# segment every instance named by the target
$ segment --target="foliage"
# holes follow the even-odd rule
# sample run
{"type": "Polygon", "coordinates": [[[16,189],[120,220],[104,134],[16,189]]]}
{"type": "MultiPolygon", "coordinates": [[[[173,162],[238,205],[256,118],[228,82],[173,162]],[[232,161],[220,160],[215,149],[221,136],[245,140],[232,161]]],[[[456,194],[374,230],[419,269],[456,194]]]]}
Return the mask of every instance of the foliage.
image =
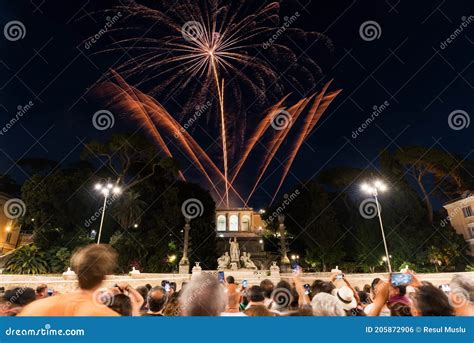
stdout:
{"type": "Polygon", "coordinates": [[[70,265],[71,252],[67,248],[63,247],[54,247],[45,252],[48,265],[50,273],[63,273],[70,265]]]}
{"type": "Polygon", "coordinates": [[[6,272],[14,274],[43,274],[48,272],[48,263],[44,253],[39,250],[37,246],[31,245],[26,245],[13,252],[11,256],[6,264],[6,272]]]}

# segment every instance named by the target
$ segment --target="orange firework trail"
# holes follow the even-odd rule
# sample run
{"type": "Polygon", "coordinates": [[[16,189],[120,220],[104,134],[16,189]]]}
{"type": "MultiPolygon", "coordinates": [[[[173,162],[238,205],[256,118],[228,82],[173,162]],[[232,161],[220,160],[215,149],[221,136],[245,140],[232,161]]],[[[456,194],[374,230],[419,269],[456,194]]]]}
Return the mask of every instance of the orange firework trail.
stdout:
{"type": "Polygon", "coordinates": [[[277,111],[281,106],[283,102],[287,99],[289,95],[287,95],[273,106],[272,106],[265,117],[262,121],[257,128],[255,132],[250,139],[242,156],[239,160],[234,170],[230,183],[233,184],[247,158],[257,142],[264,134],[271,125],[271,121],[277,111]]]}
{"type": "MultiPolygon", "coordinates": [[[[190,134],[179,124],[158,101],[131,86],[118,74],[113,73],[117,84],[107,82],[98,87],[101,92],[113,97],[113,102],[116,107],[132,113],[136,119],[140,120],[167,156],[173,157],[172,153],[158,130],[157,125],[170,134],[179,133],[175,136],[187,155],[206,178],[221,202],[227,202],[226,198],[221,195],[215,183],[205,167],[209,167],[226,184],[226,193],[232,191],[245,206],[251,198],[275,155],[286,138],[294,124],[311,101],[315,97],[313,104],[307,114],[301,131],[284,166],[284,170],[277,189],[272,198],[272,202],[280,189],[302,144],[311,132],[326,109],[338,94],[340,90],[325,94],[330,83],[326,84],[318,95],[315,94],[300,100],[286,111],[282,106],[288,95],[284,97],[274,105],[270,109],[258,126],[246,145],[245,149],[237,163],[231,181],[227,178],[190,134]],[[261,140],[270,126],[277,130],[267,147],[268,153],[258,172],[257,179],[251,191],[246,200],[242,198],[233,185],[243,166],[259,140],[261,140]],[[288,122],[282,128],[274,127],[278,124],[278,116],[286,112],[288,122]],[[203,159],[204,165],[199,159],[203,159]]],[[[184,176],[180,170],[180,177],[184,180],[184,176]]]]}
{"type": "Polygon", "coordinates": [[[258,173],[258,177],[250,193],[247,198],[246,203],[250,200],[264,174],[284,140],[288,134],[293,124],[296,120],[308,102],[309,100],[305,98],[301,99],[301,100],[286,111],[282,109],[274,115],[273,120],[274,124],[276,119],[281,113],[283,120],[287,121],[284,127],[280,128],[272,141],[269,145],[270,148],[267,149],[267,154],[264,162],[258,173]]]}
{"type": "Polygon", "coordinates": [[[301,146],[304,141],[308,136],[321,117],[324,112],[335,97],[339,94],[340,90],[329,94],[328,96],[324,96],[324,95],[332,80],[326,84],[323,89],[314,101],[313,105],[310,110],[308,114],[303,128],[285,164],[283,174],[281,178],[278,186],[271,200],[270,205],[272,204],[282,185],[301,146]],[[324,98],[323,105],[320,104],[324,98]]]}

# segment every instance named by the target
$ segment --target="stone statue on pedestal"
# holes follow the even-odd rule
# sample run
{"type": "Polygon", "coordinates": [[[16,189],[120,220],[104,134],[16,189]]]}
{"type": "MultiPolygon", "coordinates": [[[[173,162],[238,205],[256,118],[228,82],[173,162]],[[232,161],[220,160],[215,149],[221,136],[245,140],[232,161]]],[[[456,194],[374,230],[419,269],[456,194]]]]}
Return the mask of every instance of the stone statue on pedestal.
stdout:
{"type": "Polygon", "coordinates": [[[244,268],[249,269],[257,269],[256,265],[254,263],[250,258],[250,253],[243,252],[243,254],[240,259],[242,262],[244,266],[244,268]]]}
{"type": "Polygon", "coordinates": [[[226,269],[228,266],[230,262],[230,257],[228,253],[229,252],[225,252],[222,256],[218,258],[217,263],[218,261],[218,269],[226,269]]]}
{"type": "Polygon", "coordinates": [[[238,262],[239,260],[240,252],[239,248],[239,244],[236,237],[234,237],[234,240],[229,239],[230,249],[230,257],[232,262],[238,262]]]}

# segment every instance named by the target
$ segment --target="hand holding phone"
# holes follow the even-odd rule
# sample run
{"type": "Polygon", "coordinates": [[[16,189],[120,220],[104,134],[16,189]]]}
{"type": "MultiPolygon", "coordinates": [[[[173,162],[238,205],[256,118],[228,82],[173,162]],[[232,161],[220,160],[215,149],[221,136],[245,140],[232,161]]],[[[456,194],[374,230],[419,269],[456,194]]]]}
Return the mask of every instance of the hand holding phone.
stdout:
{"type": "Polygon", "coordinates": [[[413,280],[413,275],[408,273],[391,273],[390,276],[390,283],[393,287],[397,287],[402,285],[405,286],[410,284],[413,280]]]}

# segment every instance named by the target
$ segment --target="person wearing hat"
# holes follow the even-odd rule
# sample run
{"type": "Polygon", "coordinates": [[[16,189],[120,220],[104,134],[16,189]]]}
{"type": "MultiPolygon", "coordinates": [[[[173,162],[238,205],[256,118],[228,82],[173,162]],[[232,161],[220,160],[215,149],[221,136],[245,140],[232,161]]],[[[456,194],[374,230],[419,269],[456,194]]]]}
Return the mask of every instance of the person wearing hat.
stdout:
{"type": "Polygon", "coordinates": [[[350,314],[352,310],[356,309],[357,307],[357,301],[352,290],[352,289],[347,286],[343,286],[338,289],[334,289],[334,294],[337,299],[346,313],[350,314]]]}

